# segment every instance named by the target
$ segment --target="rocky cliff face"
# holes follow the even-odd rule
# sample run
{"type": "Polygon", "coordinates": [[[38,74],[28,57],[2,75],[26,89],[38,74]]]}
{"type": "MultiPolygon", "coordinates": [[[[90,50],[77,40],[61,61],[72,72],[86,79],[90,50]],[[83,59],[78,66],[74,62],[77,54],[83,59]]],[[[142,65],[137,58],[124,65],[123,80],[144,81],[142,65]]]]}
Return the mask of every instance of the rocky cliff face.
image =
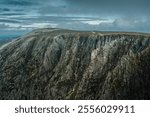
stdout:
{"type": "Polygon", "coordinates": [[[81,32],[64,30],[50,29],[40,29],[32,32],[23,37],[19,38],[4,46],[0,47],[0,99],[150,99],[150,36],[146,34],[130,33],[120,33],[98,32],[81,32]]]}

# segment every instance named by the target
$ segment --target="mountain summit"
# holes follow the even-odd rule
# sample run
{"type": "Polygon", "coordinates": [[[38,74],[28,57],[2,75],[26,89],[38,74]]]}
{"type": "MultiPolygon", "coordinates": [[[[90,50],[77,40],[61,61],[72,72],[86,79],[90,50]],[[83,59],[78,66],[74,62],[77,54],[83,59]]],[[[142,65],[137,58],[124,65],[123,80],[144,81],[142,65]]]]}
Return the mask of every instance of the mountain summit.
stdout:
{"type": "Polygon", "coordinates": [[[16,39],[11,42],[0,47],[0,99],[150,99],[150,34],[135,33],[115,32],[93,32],[75,31],[56,29],[38,29],[40,30],[35,30],[28,34],[16,39]]]}

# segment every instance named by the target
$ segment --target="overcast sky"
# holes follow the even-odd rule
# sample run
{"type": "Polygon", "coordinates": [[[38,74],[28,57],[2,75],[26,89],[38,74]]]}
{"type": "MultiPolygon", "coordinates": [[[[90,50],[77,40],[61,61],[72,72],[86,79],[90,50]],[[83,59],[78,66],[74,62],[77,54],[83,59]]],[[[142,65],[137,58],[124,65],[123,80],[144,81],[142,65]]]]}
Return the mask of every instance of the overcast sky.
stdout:
{"type": "Polygon", "coordinates": [[[33,30],[31,29],[50,27],[55,28],[64,28],[80,30],[88,30],[111,31],[121,31],[146,32],[150,32],[150,0],[0,0],[0,34],[14,33],[21,34],[28,31],[33,30]]]}

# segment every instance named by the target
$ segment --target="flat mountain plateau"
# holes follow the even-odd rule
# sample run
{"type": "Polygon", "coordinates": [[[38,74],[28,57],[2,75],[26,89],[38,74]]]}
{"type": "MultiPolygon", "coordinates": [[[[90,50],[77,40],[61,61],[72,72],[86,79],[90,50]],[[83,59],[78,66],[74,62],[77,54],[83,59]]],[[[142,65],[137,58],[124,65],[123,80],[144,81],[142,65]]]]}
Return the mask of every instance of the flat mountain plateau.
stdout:
{"type": "Polygon", "coordinates": [[[64,100],[69,99],[76,100],[81,99],[88,100],[100,100],[107,99],[111,100],[142,99],[150,99],[150,34],[139,33],[115,32],[94,32],[75,31],[59,29],[39,29],[31,32],[8,43],[1,46],[0,49],[0,99],[39,100],[37,99],[49,100],[60,99],[64,100]]]}

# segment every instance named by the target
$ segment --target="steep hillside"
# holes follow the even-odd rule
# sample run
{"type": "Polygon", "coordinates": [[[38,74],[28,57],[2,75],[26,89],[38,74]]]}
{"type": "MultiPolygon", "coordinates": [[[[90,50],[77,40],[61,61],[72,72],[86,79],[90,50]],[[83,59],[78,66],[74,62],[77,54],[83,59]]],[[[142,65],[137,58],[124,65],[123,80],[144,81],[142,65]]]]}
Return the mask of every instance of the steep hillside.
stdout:
{"type": "Polygon", "coordinates": [[[100,32],[84,32],[64,30],[54,29],[39,29],[41,30],[36,30],[22,37],[17,39],[6,45],[0,48],[0,99],[150,99],[150,36],[147,34],[132,33],[100,32]]]}

